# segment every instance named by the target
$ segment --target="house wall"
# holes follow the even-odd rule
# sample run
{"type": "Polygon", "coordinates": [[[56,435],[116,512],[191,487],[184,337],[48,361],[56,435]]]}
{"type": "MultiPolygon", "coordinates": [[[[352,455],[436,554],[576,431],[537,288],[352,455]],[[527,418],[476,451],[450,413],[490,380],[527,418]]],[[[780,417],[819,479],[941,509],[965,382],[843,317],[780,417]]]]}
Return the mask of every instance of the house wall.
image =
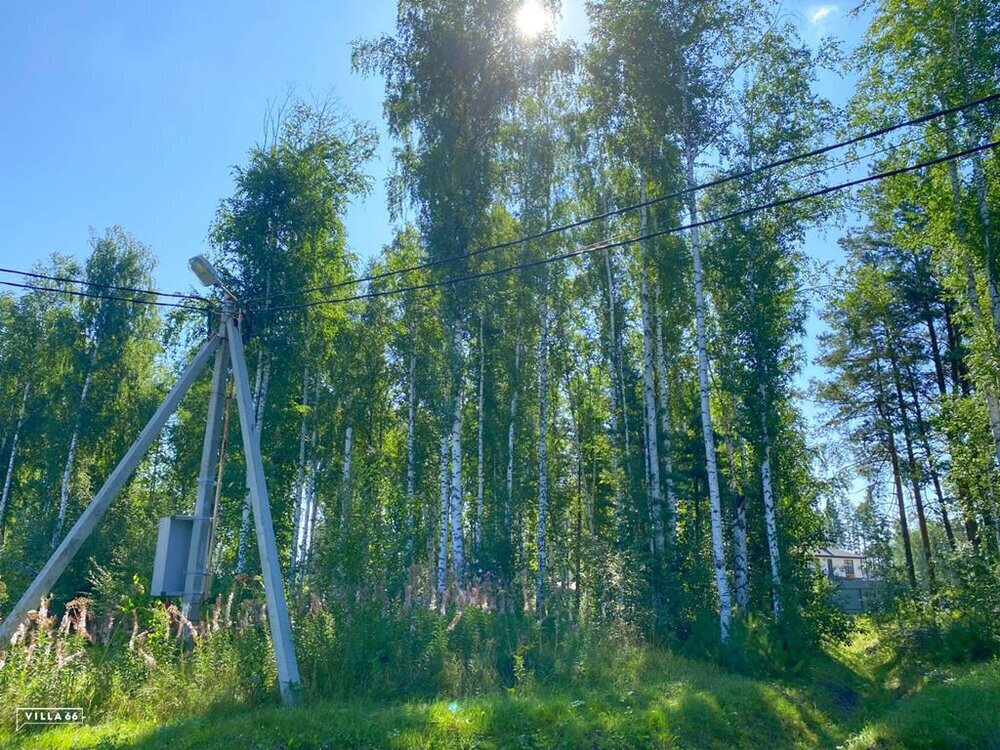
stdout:
{"type": "Polygon", "coordinates": [[[817,566],[822,573],[835,578],[867,578],[861,559],[856,558],[817,556],[817,566]]]}

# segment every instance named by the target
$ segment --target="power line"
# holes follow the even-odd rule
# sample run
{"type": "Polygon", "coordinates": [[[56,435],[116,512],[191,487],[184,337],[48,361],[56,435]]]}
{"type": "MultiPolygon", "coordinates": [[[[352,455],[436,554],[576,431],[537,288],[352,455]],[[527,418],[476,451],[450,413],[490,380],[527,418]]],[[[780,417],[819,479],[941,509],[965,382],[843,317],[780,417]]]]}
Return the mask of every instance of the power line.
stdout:
{"type": "Polygon", "coordinates": [[[73,296],[132,303],[171,308],[176,308],[204,312],[211,308],[178,303],[162,302],[153,300],[105,295],[76,290],[55,288],[8,281],[0,281],[1,285],[29,290],[69,295],[73,296]]]}
{"type": "Polygon", "coordinates": [[[894,169],[798,195],[734,211],[718,216],[645,234],[641,236],[620,240],[608,239],[577,250],[488,271],[478,272],[436,281],[388,290],[374,291],[347,297],[318,300],[292,305],[268,308],[267,313],[309,308],[320,305],[342,303],[428,289],[467,281],[471,281],[581,256],[602,249],[607,250],[686,230],[715,224],[720,222],[818,197],[890,177],[896,176],[957,159],[997,147],[1000,141],[993,141],[982,145],[951,153],[909,166],[894,169]]]}
{"type": "MultiPolygon", "coordinates": [[[[333,283],[269,295],[270,300],[318,291],[327,291],[427,269],[447,263],[477,256],[484,253],[507,248],[569,230],[709,188],[714,187],[839,149],[891,133],[897,130],[922,124],[926,122],[1000,99],[1000,91],[965,103],[938,110],[901,122],[886,126],[831,144],[806,152],[790,156],[753,168],[730,174],[667,194],[584,218],[515,239],[475,249],[467,252],[428,261],[400,269],[395,269],[333,283]]],[[[256,297],[246,301],[253,302],[264,298],[256,297]]]]}
{"type": "MultiPolygon", "coordinates": [[[[877,156],[895,151],[904,147],[924,140],[926,133],[898,141],[868,152],[850,157],[834,164],[821,167],[793,177],[792,181],[798,181],[822,174],[877,156]]],[[[959,124],[955,123],[937,131],[941,134],[951,132],[957,128],[959,124]]]]}
{"type": "Polygon", "coordinates": [[[100,283],[71,277],[55,276],[34,272],[0,267],[0,273],[5,273],[52,281],[85,285],[96,288],[138,294],[146,294],[161,297],[166,297],[184,299],[192,299],[209,302],[206,298],[193,294],[172,293],[155,290],[100,283]]]}

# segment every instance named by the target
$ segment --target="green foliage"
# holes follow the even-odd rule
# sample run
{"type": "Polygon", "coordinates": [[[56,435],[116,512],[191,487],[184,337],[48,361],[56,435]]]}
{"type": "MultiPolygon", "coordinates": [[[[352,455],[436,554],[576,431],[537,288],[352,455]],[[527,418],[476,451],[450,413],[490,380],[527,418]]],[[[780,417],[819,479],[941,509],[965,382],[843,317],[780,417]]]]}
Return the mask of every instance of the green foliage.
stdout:
{"type": "MultiPolygon", "coordinates": [[[[821,156],[758,172],[761,163],[813,149],[841,124],[816,82],[837,55],[830,43],[811,46],[758,2],[599,0],[589,3],[590,42],[577,49],[546,33],[530,43],[515,34],[516,1],[400,0],[395,33],[354,46],[354,68],[385,78],[385,112],[397,159],[390,189],[394,241],[362,261],[348,250],[344,212],[372,183],[363,167],[375,155],[375,131],[333,107],[289,100],[241,167],[209,233],[216,261],[243,303],[254,404],[304,687],[315,711],[274,715],[275,677],[260,595],[237,419],[228,421],[211,571],[214,590],[227,592],[197,629],[146,593],[156,518],[192,507],[209,384],[199,381],[105,521],[88,541],[31,628],[0,667],[0,701],[81,704],[92,718],[134,723],[116,740],[94,732],[93,743],[211,742],[203,709],[259,708],[268,728],[243,715],[222,722],[221,736],[255,733],[275,747],[354,745],[447,746],[834,746],[869,719],[892,699],[1000,652],[997,463],[1000,456],[998,156],[981,154],[964,166],[942,164],[864,189],[851,206],[861,218],[841,241],[847,259],[826,282],[808,265],[806,231],[846,206],[819,199],[755,212],[754,205],[821,186],[828,164],[821,156]],[[864,549],[867,572],[880,579],[879,635],[849,636],[853,621],[830,606],[831,585],[814,568],[815,547],[831,542],[864,549]],[[799,391],[811,291],[824,290],[820,397],[830,419],[815,436],[799,391]],[[632,212],[620,207],[731,171],[754,174],[632,212]],[[742,581],[728,643],[718,638],[719,599],[729,577],[742,581]],[[851,470],[822,475],[835,428],[851,470]],[[686,220],[739,212],[739,217],[685,235],[670,230],[686,220]],[[522,242],[510,240],[596,213],[601,219],[522,242]],[[598,246],[642,231],[666,233],[619,249],[598,246]],[[146,736],[149,723],[198,716],[161,735],[146,736]],[[856,508],[845,498],[855,476],[868,486],[856,508]],[[715,456],[705,454],[709,426],[718,439],[715,456]]],[[[0,606],[23,588],[119,458],[204,330],[190,310],[162,319],[146,305],[34,292],[0,299],[0,606]]],[[[999,55],[996,13],[979,0],[880,0],[865,6],[875,19],[852,63],[861,80],[848,115],[858,128],[992,92],[999,55]]],[[[95,289],[151,287],[153,252],[118,227],[94,237],[84,262],[56,255],[38,268],[48,276],[85,278],[95,289]]],[[[879,142],[877,166],[887,168],[995,138],[995,118],[983,107],[933,124],[901,143],[879,142]]],[[[855,741],[937,742],[954,734],[948,721],[936,736],[903,710],[855,741]]],[[[992,668],[983,666],[954,692],[926,693],[927,711],[993,694],[992,668]]]]}
{"type": "Polygon", "coordinates": [[[892,610],[884,616],[893,629],[895,647],[905,653],[908,661],[924,664],[929,668],[958,663],[987,660],[1000,655],[1000,581],[995,562],[966,547],[951,560],[950,572],[953,576],[930,597],[900,597],[892,610]]]}

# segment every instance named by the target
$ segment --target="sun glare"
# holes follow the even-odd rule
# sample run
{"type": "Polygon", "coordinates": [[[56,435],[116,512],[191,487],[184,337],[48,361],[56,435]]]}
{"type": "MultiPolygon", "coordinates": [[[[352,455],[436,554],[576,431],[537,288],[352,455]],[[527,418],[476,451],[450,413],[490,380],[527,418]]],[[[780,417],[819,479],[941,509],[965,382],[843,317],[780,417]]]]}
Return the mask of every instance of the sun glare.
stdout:
{"type": "Polygon", "coordinates": [[[537,0],[526,0],[517,12],[516,21],[518,30],[522,36],[529,39],[539,36],[551,27],[553,20],[551,13],[537,0]]]}

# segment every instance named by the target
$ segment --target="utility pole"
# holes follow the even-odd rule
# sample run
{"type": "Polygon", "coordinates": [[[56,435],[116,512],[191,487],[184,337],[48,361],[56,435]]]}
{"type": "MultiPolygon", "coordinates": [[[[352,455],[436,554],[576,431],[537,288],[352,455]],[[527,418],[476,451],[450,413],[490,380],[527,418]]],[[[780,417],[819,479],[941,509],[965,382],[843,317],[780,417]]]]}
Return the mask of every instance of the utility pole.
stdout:
{"type": "Polygon", "coordinates": [[[232,316],[231,303],[227,300],[224,304],[218,335],[223,344],[216,350],[215,361],[197,489],[192,528],[191,541],[185,577],[185,589],[182,601],[182,612],[193,624],[199,620],[200,601],[204,596],[209,569],[211,552],[208,547],[212,526],[212,510],[215,494],[216,470],[222,436],[222,421],[229,362],[229,351],[225,344],[228,335],[227,320],[232,316]]]}
{"type": "Polygon", "coordinates": [[[183,611],[189,619],[196,622],[205,591],[210,551],[207,546],[213,530],[212,506],[221,438],[225,393],[230,365],[234,376],[236,397],[247,465],[247,474],[262,568],[268,615],[282,701],[286,706],[296,703],[300,681],[264,472],[259,443],[255,436],[256,418],[251,396],[236,299],[222,284],[214,269],[204,256],[195,256],[188,265],[205,285],[219,288],[225,296],[219,329],[202,346],[130,448],[0,626],[0,651],[5,648],[30,610],[37,608],[74,556],[97,526],[112,502],[127,482],[187,392],[214,354],[215,358],[190,545],[186,558],[183,611]]]}
{"type": "Polygon", "coordinates": [[[247,475],[262,567],[269,621],[276,662],[279,686],[283,702],[287,705],[295,702],[295,693],[300,683],[296,657],[291,637],[291,629],[279,559],[276,547],[269,501],[259,444],[255,435],[254,411],[241,336],[236,322],[231,316],[227,322],[236,397],[247,464],[247,475]]]}
{"type": "Polygon", "coordinates": [[[41,599],[46,596],[73,557],[96,527],[112,502],[130,477],[183,397],[220,344],[219,336],[213,335],[202,347],[112,473],[56,549],[0,626],[0,648],[5,648],[29,611],[38,607],[41,599]]]}

